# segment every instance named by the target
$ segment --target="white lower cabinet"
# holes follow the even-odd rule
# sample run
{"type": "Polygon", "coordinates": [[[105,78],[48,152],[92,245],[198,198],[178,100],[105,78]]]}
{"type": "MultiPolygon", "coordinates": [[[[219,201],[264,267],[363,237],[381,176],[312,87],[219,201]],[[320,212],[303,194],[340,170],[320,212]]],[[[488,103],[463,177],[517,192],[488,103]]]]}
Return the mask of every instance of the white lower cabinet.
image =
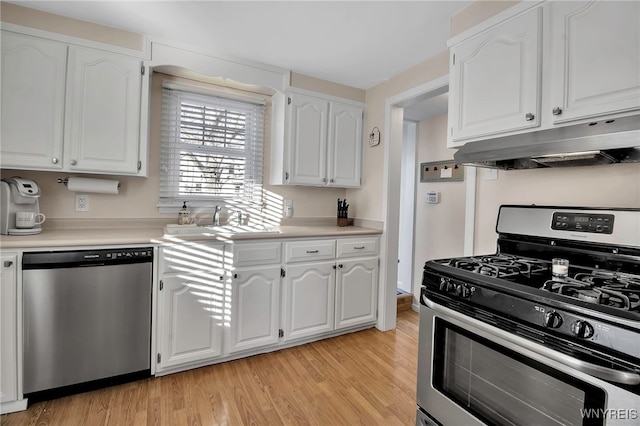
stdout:
{"type": "Polygon", "coordinates": [[[368,259],[339,260],[336,279],[336,301],[335,330],[375,321],[377,317],[378,263],[378,258],[366,258],[368,259]]]}
{"type": "Polygon", "coordinates": [[[159,253],[157,290],[156,371],[160,375],[218,362],[288,346],[326,336],[373,325],[377,317],[378,267],[378,237],[364,236],[338,239],[322,238],[312,239],[232,241],[227,243],[199,242],[167,245],[160,248],[159,253]]]}
{"type": "Polygon", "coordinates": [[[305,240],[285,243],[285,277],[283,285],[284,339],[289,340],[310,337],[332,331],[374,323],[377,317],[378,265],[378,237],[357,237],[356,238],[305,240]]]}
{"type": "Polygon", "coordinates": [[[278,241],[238,242],[227,247],[231,264],[231,276],[226,303],[230,308],[229,341],[229,352],[232,353],[277,344],[279,339],[281,272],[282,244],[278,241]]]}
{"type": "Polygon", "coordinates": [[[314,335],[332,331],[334,327],[335,261],[322,261],[324,262],[306,263],[287,267],[284,282],[284,336],[285,341],[314,335]]]}
{"type": "Polygon", "coordinates": [[[18,270],[16,254],[3,253],[0,259],[1,262],[0,267],[0,401],[3,405],[1,413],[5,412],[4,404],[17,401],[18,397],[18,364],[17,345],[18,341],[17,330],[17,272],[18,270]]]}
{"type": "Polygon", "coordinates": [[[252,268],[240,268],[234,272],[231,284],[229,305],[231,310],[229,353],[237,352],[278,343],[279,335],[280,284],[281,276],[281,269],[279,265],[265,267],[259,266],[252,268]]]}
{"type": "Polygon", "coordinates": [[[156,368],[158,372],[175,369],[181,366],[213,359],[222,355],[222,340],[225,316],[224,295],[225,290],[224,255],[224,244],[203,244],[178,245],[162,248],[160,252],[158,290],[158,318],[156,368]]]}
{"type": "Polygon", "coordinates": [[[161,370],[216,357],[222,354],[223,306],[223,297],[218,297],[208,289],[209,283],[216,280],[215,276],[198,273],[179,273],[175,274],[165,274],[159,300],[160,310],[163,314],[160,324],[162,338],[159,342],[159,352],[157,356],[158,370],[161,370]]]}

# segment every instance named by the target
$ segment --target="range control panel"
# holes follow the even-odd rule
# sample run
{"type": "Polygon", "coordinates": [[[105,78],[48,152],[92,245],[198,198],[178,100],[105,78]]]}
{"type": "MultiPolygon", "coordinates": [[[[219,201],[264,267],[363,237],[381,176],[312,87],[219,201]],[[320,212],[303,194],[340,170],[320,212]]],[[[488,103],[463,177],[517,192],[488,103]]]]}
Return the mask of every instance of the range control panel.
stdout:
{"type": "Polygon", "coordinates": [[[552,229],[557,230],[595,233],[610,234],[613,232],[614,219],[614,215],[608,214],[578,213],[574,213],[554,212],[551,227],[552,229]]]}

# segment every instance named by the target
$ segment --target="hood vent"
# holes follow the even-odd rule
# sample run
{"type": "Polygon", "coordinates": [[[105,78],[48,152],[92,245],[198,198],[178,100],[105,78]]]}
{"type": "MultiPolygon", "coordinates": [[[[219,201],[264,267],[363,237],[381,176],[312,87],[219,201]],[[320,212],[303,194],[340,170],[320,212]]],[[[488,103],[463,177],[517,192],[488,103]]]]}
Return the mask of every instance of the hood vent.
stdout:
{"type": "Polygon", "coordinates": [[[456,164],[463,164],[504,169],[524,169],[550,167],[567,167],[632,162],[640,162],[640,117],[632,116],[619,119],[556,128],[535,132],[468,143],[459,149],[454,156],[456,164]]]}

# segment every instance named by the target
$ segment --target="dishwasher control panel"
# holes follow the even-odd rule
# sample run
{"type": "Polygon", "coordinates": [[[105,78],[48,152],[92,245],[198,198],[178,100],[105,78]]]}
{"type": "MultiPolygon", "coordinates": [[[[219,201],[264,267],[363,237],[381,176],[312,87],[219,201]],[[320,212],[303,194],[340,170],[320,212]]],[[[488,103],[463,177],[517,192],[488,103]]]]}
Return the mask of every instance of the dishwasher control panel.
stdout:
{"type": "Polygon", "coordinates": [[[140,250],[123,250],[108,252],[106,254],[106,259],[116,259],[131,258],[135,258],[150,257],[154,255],[152,249],[142,249],[140,250]]]}
{"type": "Polygon", "coordinates": [[[33,269],[60,268],[77,266],[106,265],[112,265],[122,263],[137,263],[152,262],[153,258],[153,247],[143,247],[139,248],[122,248],[91,250],[57,251],[33,252],[24,252],[22,265],[24,270],[33,269]]]}

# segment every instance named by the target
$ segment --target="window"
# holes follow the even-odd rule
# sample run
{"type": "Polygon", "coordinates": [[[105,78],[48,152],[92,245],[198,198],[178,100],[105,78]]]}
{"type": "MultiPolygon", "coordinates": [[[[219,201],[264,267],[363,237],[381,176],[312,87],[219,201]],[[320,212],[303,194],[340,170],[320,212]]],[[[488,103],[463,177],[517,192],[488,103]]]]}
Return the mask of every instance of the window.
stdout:
{"type": "Polygon", "coordinates": [[[223,200],[233,200],[249,204],[262,202],[262,189],[264,122],[264,103],[257,100],[248,101],[190,92],[173,85],[164,85],[163,90],[160,165],[160,207],[180,207],[183,201],[190,201],[194,204],[209,205],[202,201],[223,200]]]}

